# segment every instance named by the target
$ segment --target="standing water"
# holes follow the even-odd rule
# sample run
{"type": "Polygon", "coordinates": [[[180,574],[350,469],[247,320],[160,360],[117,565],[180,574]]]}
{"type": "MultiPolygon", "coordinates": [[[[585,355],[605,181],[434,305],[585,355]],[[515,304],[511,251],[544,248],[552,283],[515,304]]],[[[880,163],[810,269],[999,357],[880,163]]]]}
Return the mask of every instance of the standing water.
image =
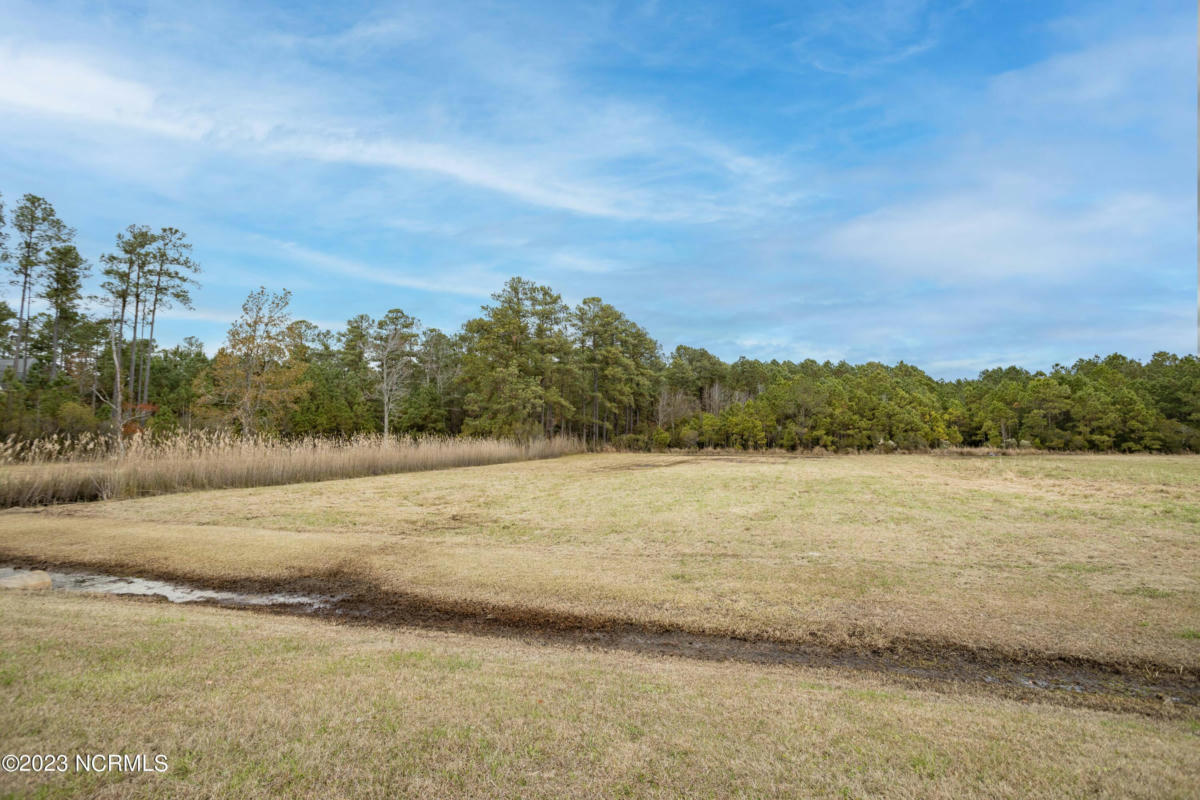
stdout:
{"type": "MultiPolygon", "coordinates": [[[[339,598],[326,596],[315,596],[284,593],[246,593],[210,590],[162,581],[102,574],[46,571],[50,576],[53,588],[66,591],[151,597],[158,596],[174,603],[205,602],[237,607],[252,606],[291,605],[315,611],[328,607],[339,598]]],[[[31,571],[8,567],[0,567],[0,578],[24,574],[31,571]]]]}

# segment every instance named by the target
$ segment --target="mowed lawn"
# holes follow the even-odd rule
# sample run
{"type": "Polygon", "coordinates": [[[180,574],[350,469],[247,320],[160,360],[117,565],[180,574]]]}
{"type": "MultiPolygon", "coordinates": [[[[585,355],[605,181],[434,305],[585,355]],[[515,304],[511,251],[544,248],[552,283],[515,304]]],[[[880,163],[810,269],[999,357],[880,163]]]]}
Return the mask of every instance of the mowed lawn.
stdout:
{"type": "Polygon", "coordinates": [[[194,493],[0,513],[0,555],[214,579],[244,577],[277,580],[337,573],[372,582],[382,590],[637,621],[695,630],[792,639],[873,642],[910,639],[1196,668],[1200,663],[1200,457],[1113,456],[946,457],[932,455],[825,457],[600,454],[524,463],[275,487],[194,493]]]}
{"type": "Polygon", "coordinates": [[[1195,797],[1200,783],[1200,730],[1194,720],[1161,719],[908,688],[858,673],[645,656],[424,631],[335,625],[327,621],[103,597],[8,592],[0,595],[0,749],[7,753],[164,754],[169,764],[165,774],[0,774],[0,795],[174,798],[613,797],[849,797],[926,798],[1017,797],[1195,797]]]}

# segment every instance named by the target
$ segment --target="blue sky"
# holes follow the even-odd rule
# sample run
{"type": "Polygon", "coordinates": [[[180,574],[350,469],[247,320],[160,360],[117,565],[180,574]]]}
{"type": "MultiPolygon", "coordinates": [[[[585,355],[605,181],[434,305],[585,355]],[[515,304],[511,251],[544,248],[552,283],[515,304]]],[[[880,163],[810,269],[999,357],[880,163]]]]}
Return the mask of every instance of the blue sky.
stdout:
{"type": "Polygon", "coordinates": [[[683,342],[725,357],[909,361],[940,377],[968,376],[999,363],[1041,368],[1098,353],[1191,352],[1196,343],[1196,16],[1192,3],[928,2],[524,3],[121,3],[0,0],[0,189],[9,207],[25,191],[50,198],[93,263],[126,224],[173,225],[188,232],[204,270],[194,312],[176,310],[161,328],[167,345],[193,333],[215,349],[247,292],[260,285],[294,291],[294,314],[331,328],[353,315],[401,307],[429,325],[455,330],[512,274],[548,283],[572,303],[597,294],[646,327],[668,350],[683,342]]]}

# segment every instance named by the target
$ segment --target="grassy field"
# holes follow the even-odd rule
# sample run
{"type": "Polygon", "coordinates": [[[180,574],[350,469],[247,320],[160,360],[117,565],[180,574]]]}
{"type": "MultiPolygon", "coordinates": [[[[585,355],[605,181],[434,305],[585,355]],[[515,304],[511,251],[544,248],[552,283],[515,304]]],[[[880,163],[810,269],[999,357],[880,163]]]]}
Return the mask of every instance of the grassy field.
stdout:
{"type": "Polygon", "coordinates": [[[165,754],[170,768],[163,775],[69,774],[45,776],[0,774],[0,793],[43,797],[523,797],[841,797],[936,798],[1001,797],[1195,797],[1200,783],[1200,724],[908,688],[856,673],[648,657],[421,631],[338,626],[323,621],[107,598],[0,593],[0,728],[5,752],[165,754]]]}
{"type": "MultiPolygon", "coordinates": [[[[210,585],[347,591],[383,605],[406,598],[523,617],[531,628],[568,618],[865,650],[906,643],[1030,659],[1067,656],[1143,675],[1200,672],[1200,459],[1183,457],[1045,456],[990,458],[916,456],[802,457],[605,454],[304,484],[201,492],[0,512],[0,561],[86,566],[110,573],[183,578],[210,585]]],[[[1200,797],[1200,711],[1153,696],[1076,701],[1077,695],[855,669],[700,660],[624,650],[586,636],[562,639],[383,626],[92,596],[8,592],[0,595],[0,745],[5,753],[163,753],[171,765],[164,775],[0,775],[0,795],[136,797],[678,797],[1200,797]]]]}
{"type": "Polygon", "coordinates": [[[807,458],[611,454],[320,483],[196,493],[0,513],[0,550],[5,556],[220,581],[248,579],[283,583],[312,575],[469,604],[513,606],[551,615],[565,613],[736,635],[868,645],[910,640],[1187,669],[1200,667],[1200,458],[1104,456],[981,458],[890,456],[807,458]]]}

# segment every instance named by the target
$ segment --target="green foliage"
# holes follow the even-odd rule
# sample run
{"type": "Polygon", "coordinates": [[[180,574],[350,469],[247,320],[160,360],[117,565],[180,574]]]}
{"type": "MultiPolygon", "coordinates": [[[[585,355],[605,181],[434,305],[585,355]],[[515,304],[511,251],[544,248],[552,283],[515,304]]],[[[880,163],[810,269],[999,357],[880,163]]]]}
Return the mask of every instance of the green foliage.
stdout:
{"type": "Polygon", "coordinates": [[[159,407],[155,412],[147,424],[146,429],[153,434],[173,434],[180,430],[179,420],[170,407],[159,407]]]}
{"type": "Polygon", "coordinates": [[[287,316],[287,293],[253,292],[223,347],[211,358],[195,338],[166,350],[154,343],[156,313],[174,304],[189,307],[192,276],[198,270],[183,232],[132,225],[117,236],[115,250],[99,259],[109,312],[90,318],[82,302],[88,263],[72,242],[73,234],[44,199],[26,194],[12,212],[12,242],[0,222],[0,256],[20,294],[16,310],[0,302],[0,351],[21,361],[0,378],[0,434],[24,436],[145,428],[156,431],[224,426],[267,434],[348,436],[377,431],[534,438],[568,434],[593,444],[639,450],[682,448],[873,450],[920,450],[958,445],[1127,452],[1200,452],[1200,358],[1159,353],[1144,363],[1116,354],[1035,373],[1013,366],[988,370],[971,380],[937,381],[910,364],[763,361],[741,358],[730,364],[703,349],[680,345],[666,358],[648,332],[596,296],[569,308],[551,288],[515,276],[457,334],[422,328],[418,320],[395,307],[378,320],[359,314],[336,333],[287,316]]]}
{"type": "Polygon", "coordinates": [[[1057,367],[1049,374],[1031,374],[1015,367],[986,371],[978,379],[939,383],[911,365],[790,363],[739,361],[727,373],[714,368],[701,351],[679,348],[665,372],[667,386],[694,395],[703,410],[673,420],[672,444],[683,447],[775,448],[823,448],[833,450],[917,450],[960,445],[1138,452],[1195,451],[1200,443],[1196,415],[1200,397],[1200,359],[1158,354],[1145,365],[1121,356],[1080,361],[1071,368],[1057,367]],[[757,391],[748,388],[744,377],[739,384],[730,374],[774,377],[757,391]],[[697,364],[706,366],[706,379],[698,379],[697,364]]]}
{"type": "Polygon", "coordinates": [[[620,450],[636,452],[649,452],[651,449],[651,437],[639,434],[620,434],[614,437],[612,444],[620,450]]]}
{"type": "Polygon", "coordinates": [[[79,434],[93,432],[97,429],[98,422],[94,413],[90,408],[74,400],[69,400],[60,404],[54,416],[55,422],[58,432],[70,434],[79,434]]]}

